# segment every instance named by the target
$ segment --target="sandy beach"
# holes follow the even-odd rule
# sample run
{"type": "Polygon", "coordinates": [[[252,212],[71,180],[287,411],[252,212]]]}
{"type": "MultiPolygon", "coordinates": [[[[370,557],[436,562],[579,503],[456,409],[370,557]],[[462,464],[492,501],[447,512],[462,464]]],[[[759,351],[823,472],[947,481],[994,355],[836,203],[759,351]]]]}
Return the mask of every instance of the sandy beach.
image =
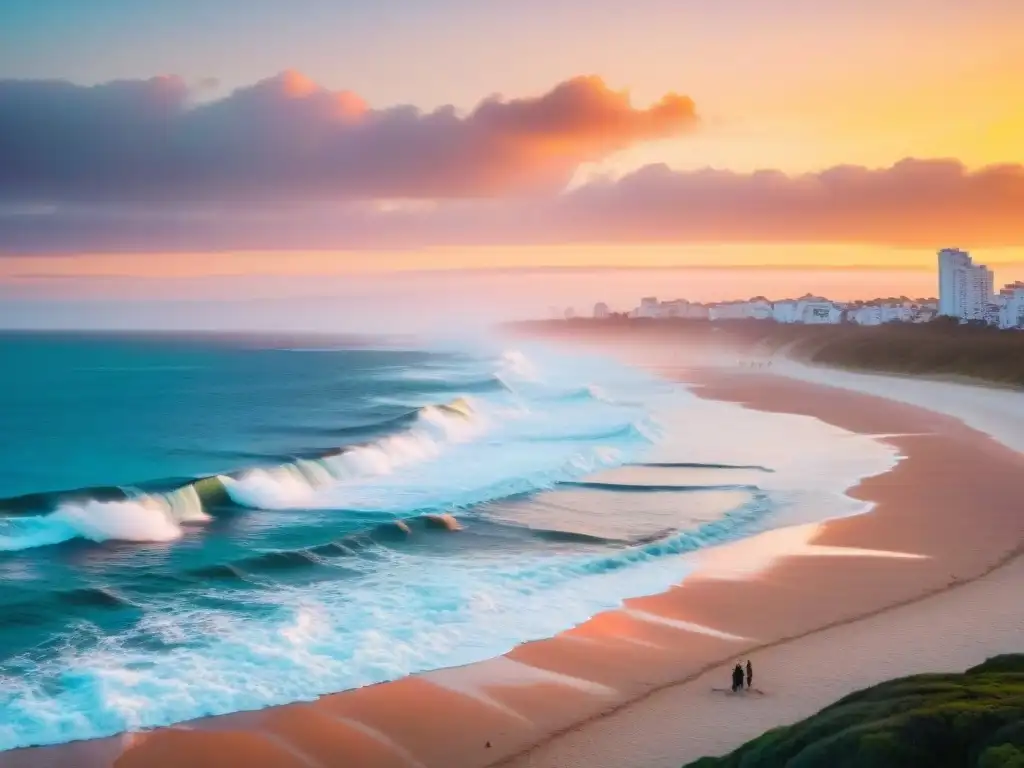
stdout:
{"type": "Polygon", "coordinates": [[[725,370],[680,370],[672,373],[693,384],[701,397],[742,403],[753,409],[808,415],[857,433],[883,436],[903,457],[891,472],[864,480],[848,493],[874,505],[870,513],[770,532],[705,552],[698,572],[665,593],[635,599],[553,638],[522,645],[500,658],[456,669],[441,670],[302,703],[197,721],[141,734],[0,754],[0,766],[372,766],[403,768],[479,768],[496,765],[524,768],[674,767],[703,755],[724,753],[768,728],[803,718],[848,692],[891,677],[925,671],[960,670],[998,652],[1021,651],[1024,622],[1018,587],[1024,574],[1020,553],[1024,532],[1019,479],[1024,457],[1011,448],[1014,426],[1004,427],[1006,445],[952,415],[862,393],[789,377],[725,370]],[[756,693],[723,694],[732,662],[749,658],[754,662],[756,693]]]}

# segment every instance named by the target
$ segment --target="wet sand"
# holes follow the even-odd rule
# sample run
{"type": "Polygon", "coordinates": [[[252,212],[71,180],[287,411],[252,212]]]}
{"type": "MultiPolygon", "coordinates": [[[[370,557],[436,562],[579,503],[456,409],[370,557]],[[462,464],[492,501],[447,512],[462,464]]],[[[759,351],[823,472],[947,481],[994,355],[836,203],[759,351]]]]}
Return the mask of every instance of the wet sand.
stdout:
{"type": "Polygon", "coordinates": [[[893,401],[774,376],[707,370],[686,372],[702,397],[741,402],[758,409],[809,415],[861,434],[883,435],[904,457],[892,471],[863,481],[848,493],[875,505],[871,513],[776,531],[707,551],[698,572],[665,593],[638,598],[555,637],[520,646],[503,657],[457,669],[442,670],[303,703],[197,721],[144,734],[0,754],[0,766],[330,766],[461,768],[504,765],[514,768],[674,766],[704,754],[725,752],[765,729],[804,717],[846,692],[889,677],[927,670],[961,669],[1024,642],[1024,609],[1013,598],[1024,568],[1017,559],[1024,537],[1020,482],[1024,456],[952,418],[893,401]],[[730,663],[748,657],[753,660],[757,692],[735,696],[711,689],[727,687],[730,663]]]}

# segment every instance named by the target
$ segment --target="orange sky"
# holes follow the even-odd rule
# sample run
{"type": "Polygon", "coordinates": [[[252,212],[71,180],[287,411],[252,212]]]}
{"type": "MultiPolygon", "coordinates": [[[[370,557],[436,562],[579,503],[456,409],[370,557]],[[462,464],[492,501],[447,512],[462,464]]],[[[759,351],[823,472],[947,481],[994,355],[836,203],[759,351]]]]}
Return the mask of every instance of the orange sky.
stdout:
{"type": "MultiPolygon", "coordinates": [[[[449,102],[464,117],[488,94],[499,92],[509,99],[537,100],[531,117],[516,106],[460,126],[463,147],[482,141],[483,155],[451,155],[466,174],[376,183],[370,170],[355,193],[367,199],[384,195],[507,195],[539,186],[554,190],[570,178],[570,191],[597,179],[618,179],[654,162],[684,172],[710,167],[746,174],[766,168],[794,176],[850,164],[885,169],[905,158],[956,159],[970,172],[990,164],[1024,164],[1024,4],[1017,0],[869,0],[856,4],[794,0],[725,0],[715,4],[638,0],[628,14],[609,0],[544,3],[528,0],[514,8],[440,0],[393,18],[369,8],[331,22],[331,13],[288,20],[289,35],[269,11],[238,17],[212,15],[199,27],[172,13],[155,22],[141,6],[126,6],[117,24],[81,26],[82,35],[59,38],[52,20],[30,2],[0,37],[0,75],[36,82],[53,77],[88,84],[174,72],[193,98],[213,102],[282,70],[296,70],[280,81],[264,80],[249,100],[270,110],[303,102],[302,119],[322,120],[321,96],[335,120],[356,121],[369,110],[407,103],[428,110],[449,102]],[[601,75],[611,91],[583,88],[563,102],[538,100],[558,84],[589,74],[601,75]],[[690,122],[690,102],[667,93],[691,98],[700,124],[690,122]],[[581,111],[592,121],[588,127],[573,121],[581,111]],[[616,92],[628,88],[632,109],[616,92]]],[[[0,258],[0,280],[9,294],[24,285],[39,290],[70,278],[195,278],[237,275],[307,276],[431,269],[570,267],[768,266],[932,269],[937,247],[964,246],[1008,279],[1023,276],[1024,234],[1013,235],[1014,196],[1004,198],[1000,222],[949,210],[975,193],[966,186],[933,215],[935,237],[915,235],[908,248],[856,241],[888,239],[892,222],[868,239],[849,235],[859,221],[801,228],[801,208],[784,209],[792,235],[759,228],[714,242],[715,226],[696,234],[661,227],[658,237],[636,237],[636,222],[608,229],[621,234],[575,244],[521,242],[503,245],[508,231],[478,245],[393,243],[383,248],[332,247],[319,241],[303,247],[245,245],[182,249],[157,238],[147,244],[144,224],[130,247],[105,248],[102,240],[75,249],[74,231],[59,248],[6,246],[10,255],[0,258]],[[989,243],[982,235],[989,226],[1005,232],[989,243]]],[[[893,208],[893,223],[928,221],[928,211],[893,208]]],[[[67,5],[67,14],[89,13],[85,6],[67,5]]],[[[751,203],[757,213],[771,197],[751,203]]]]}
{"type": "MultiPolygon", "coordinates": [[[[401,252],[329,251],[305,253],[274,251],[259,252],[116,254],[17,256],[0,259],[0,278],[7,280],[41,281],[77,276],[96,278],[116,278],[132,276],[151,278],[196,278],[205,276],[276,275],[314,276],[318,275],[379,274],[406,271],[480,269],[523,269],[607,267],[648,268],[693,267],[754,268],[774,265],[806,270],[815,268],[904,269],[934,272],[936,255],[933,251],[838,244],[801,244],[655,245],[648,244],[539,246],[535,247],[437,248],[401,252]]],[[[979,249],[974,252],[975,260],[1007,275],[1024,271],[1024,248],[979,249]]]]}

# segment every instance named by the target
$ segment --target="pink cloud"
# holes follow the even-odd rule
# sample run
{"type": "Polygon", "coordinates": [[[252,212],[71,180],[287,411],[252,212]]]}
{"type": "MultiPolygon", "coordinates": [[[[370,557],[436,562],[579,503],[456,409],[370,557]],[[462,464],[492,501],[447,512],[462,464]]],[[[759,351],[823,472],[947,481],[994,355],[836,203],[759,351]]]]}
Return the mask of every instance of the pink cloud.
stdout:
{"type": "Polygon", "coordinates": [[[748,174],[714,170],[678,171],[653,164],[615,181],[595,181],[572,191],[528,197],[459,201],[384,209],[362,201],[323,206],[225,206],[198,209],[173,206],[125,208],[113,206],[56,208],[0,216],[0,250],[11,252],[70,251],[172,251],[300,249],[362,249],[382,251],[420,246],[640,242],[830,242],[930,248],[951,243],[971,247],[1024,246],[1024,166],[1006,165],[970,170],[955,160],[905,160],[880,170],[841,165],[818,173],[792,176],[774,170],[748,174]]]}
{"type": "Polygon", "coordinates": [[[639,142],[676,135],[692,127],[698,120],[691,99],[670,93],[648,109],[633,108],[627,92],[613,91],[598,77],[579,77],[563,82],[544,95],[513,99],[490,97],[465,116],[449,105],[427,113],[408,105],[374,110],[353,92],[326,90],[298,72],[288,71],[210,103],[193,103],[194,92],[180,78],[166,77],[85,87],[61,81],[0,81],[0,199],[15,203],[150,202],[202,201],[224,203],[258,200],[296,201],[383,198],[468,198],[562,189],[580,163],[597,160],[639,142]]]}
{"type": "Polygon", "coordinates": [[[719,170],[674,171],[663,165],[649,165],[617,181],[593,183],[559,199],[555,216],[559,233],[571,239],[591,237],[615,241],[704,241],[849,242],[931,247],[946,242],[993,246],[1024,244],[1024,165],[1006,164],[971,170],[955,159],[907,159],[885,168],[871,169],[858,166],[836,166],[819,172],[791,176],[772,169],[745,174],[719,170]]]}

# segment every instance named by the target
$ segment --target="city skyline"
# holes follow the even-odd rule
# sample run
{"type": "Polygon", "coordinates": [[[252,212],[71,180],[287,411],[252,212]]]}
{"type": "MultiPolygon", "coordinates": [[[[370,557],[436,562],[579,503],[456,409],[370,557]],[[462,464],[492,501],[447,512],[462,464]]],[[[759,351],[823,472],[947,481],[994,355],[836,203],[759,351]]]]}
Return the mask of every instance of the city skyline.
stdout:
{"type": "MultiPolygon", "coordinates": [[[[642,298],[637,306],[627,311],[617,311],[604,300],[595,303],[591,317],[596,320],[607,320],[615,317],[632,319],[739,320],[771,321],[785,324],[838,324],[879,325],[887,323],[925,323],[941,318],[949,318],[964,323],[978,323],[1002,329],[1024,330],[1024,281],[1007,282],[997,293],[994,283],[994,273],[985,264],[975,263],[971,254],[958,248],[944,248],[936,252],[938,295],[925,297],[904,294],[840,300],[808,292],[799,296],[768,298],[764,292],[750,298],[717,300],[712,302],[694,301],[684,297],[662,300],[653,295],[642,298]]],[[[562,310],[552,306],[550,312],[551,318],[575,319],[580,317],[573,306],[562,310]]]]}

